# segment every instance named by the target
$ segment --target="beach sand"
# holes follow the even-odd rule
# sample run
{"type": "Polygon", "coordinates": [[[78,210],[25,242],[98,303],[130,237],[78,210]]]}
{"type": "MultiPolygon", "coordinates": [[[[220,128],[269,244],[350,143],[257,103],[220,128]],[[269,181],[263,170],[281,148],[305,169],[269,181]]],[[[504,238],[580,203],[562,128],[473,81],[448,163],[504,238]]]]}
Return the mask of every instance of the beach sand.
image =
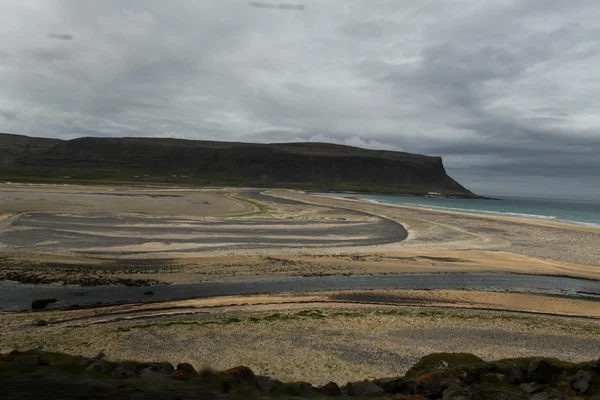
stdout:
{"type": "MultiPolygon", "coordinates": [[[[0,190],[0,278],[27,282],[117,284],[146,281],[171,283],[302,275],[394,273],[468,273],[496,273],[558,275],[600,280],[600,229],[551,222],[444,212],[317,196],[286,190],[225,189],[213,190],[175,190],[34,186],[20,187],[11,185],[0,190]]],[[[240,364],[285,381],[340,382],[401,375],[422,356],[434,352],[471,352],[485,359],[544,355],[575,362],[597,358],[600,347],[600,303],[593,299],[515,293],[427,290],[403,291],[365,290],[216,298],[31,313],[0,313],[0,352],[36,348],[92,356],[103,351],[109,359],[188,362],[199,368],[226,369],[240,364]],[[38,319],[50,322],[48,326],[35,326],[38,319]]]]}
{"type": "Polygon", "coordinates": [[[21,275],[31,277],[30,281],[80,283],[80,277],[92,274],[100,278],[149,279],[166,283],[196,282],[201,280],[250,278],[260,276],[435,272],[462,272],[545,274],[600,279],[600,229],[551,222],[444,212],[317,196],[286,190],[270,190],[264,195],[258,190],[227,189],[217,190],[148,190],[65,187],[44,187],[11,188],[0,193],[0,251],[4,264],[0,277],[20,280],[21,275]]]}
{"type": "Polygon", "coordinates": [[[514,357],[545,355],[571,361],[583,361],[594,357],[600,347],[600,322],[598,302],[521,294],[445,291],[434,293],[426,291],[361,291],[355,292],[221,298],[143,305],[130,305],[99,309],[21,314],[0,314],[0,321],[3,327],[0,351],[41,347],[45,350],[90,356],[103,351],[111,360],[164,360],[172,362],[189,362],[197,368],[207,367],[225,369],[237,365],[247,365],[259,374],[268,374],[284,381],[299,380],[322,384],[332,380],[341,384],[348,381],[401,375],[422,356],[434,352],[471,352],[487,360],[514,357]],[[52,323],[43,327],[33,326],[36,319],[44,319],[52,323]],[[547,311],[571,316],[532,314],[547,311]],[[492,308],[520,310],[519,312],[497,311],[492,308]],[[362,300],[371,304],[353,303],[362,300]]]}

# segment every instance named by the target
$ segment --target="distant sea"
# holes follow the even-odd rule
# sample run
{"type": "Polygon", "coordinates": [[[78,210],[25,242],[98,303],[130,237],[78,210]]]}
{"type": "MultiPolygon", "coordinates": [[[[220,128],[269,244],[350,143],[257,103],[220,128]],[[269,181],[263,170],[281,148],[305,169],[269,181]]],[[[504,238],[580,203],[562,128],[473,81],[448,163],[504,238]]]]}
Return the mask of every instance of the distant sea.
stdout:
{"type": "Polygon", "coordinates": [[[320,193],[321,195],[341,197],[356,198],[379,203],[387,204],[402,205],[432,209],[449,210],[476,214],[495,215],[567,222],[580,225],[600,227],[600,201],[559,200],[554,199],[496,196],[499,200],[457,199],[421,197],[367,194],[333,193],[320,193]]]}

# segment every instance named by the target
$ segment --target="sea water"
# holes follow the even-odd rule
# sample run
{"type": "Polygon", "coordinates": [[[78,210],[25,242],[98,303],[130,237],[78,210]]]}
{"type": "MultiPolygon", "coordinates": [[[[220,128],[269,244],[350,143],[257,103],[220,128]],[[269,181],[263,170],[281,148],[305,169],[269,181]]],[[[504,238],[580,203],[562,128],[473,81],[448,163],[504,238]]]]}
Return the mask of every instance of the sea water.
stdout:
{"type": "Polygon", "coordinates": [[[493,215],[561,221],[582,225],[600,227],[600,201],[563,200],[538,198],[510,197],[494,197],[499,200],[475,199],[461,199],[389,195],[344,193],[320,193],[323,195],[341,197],[356,198],[379,203],[409,206],[462,212],[478,214],[493,215]]]}

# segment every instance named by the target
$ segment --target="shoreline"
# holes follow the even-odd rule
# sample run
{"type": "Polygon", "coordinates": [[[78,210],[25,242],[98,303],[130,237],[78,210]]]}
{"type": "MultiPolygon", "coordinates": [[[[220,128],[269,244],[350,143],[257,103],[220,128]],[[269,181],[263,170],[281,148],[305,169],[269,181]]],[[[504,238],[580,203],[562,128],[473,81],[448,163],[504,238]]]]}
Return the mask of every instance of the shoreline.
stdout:
{"type": "Polygon", "coordinates": [[[325,195],[313,193],[306,193],[316,197],[329,198],[339,200],[344,200],[390,207],[400,208],[409,210],[424,211],[435,213],[453,214],[468,217],[477,217],[508,222],[521,223],[556,228],[583,230],[587,232],[595,232],[600,233],[600,225],[596,226],[595,224],[589,225],[583,222],[558,220],[548,220],[539,218],[518,217],[472,212],[440,209],[423,206],[412,206],[387,203],[352,197],[353,198],[346,197],[325,195]]]}

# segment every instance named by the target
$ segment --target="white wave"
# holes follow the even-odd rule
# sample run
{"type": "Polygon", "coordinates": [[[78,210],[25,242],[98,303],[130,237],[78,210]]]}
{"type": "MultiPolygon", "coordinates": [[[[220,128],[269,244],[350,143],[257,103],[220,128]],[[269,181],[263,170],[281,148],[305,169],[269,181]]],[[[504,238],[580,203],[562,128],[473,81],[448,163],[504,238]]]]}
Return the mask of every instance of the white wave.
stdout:
{"type": "Polygon", "coordinates": [[[492,215],[515,217],[544,220],[554,220],[583,226],[596,227],[600,227],[600,223],[594,223],[562,218],[552,215],[548,215],[514,212],[504,211],[486,210],[469,208],[451,207],[447,207],[435,205],[418,203],[394,202],[387,201],[383,199],[378,200],[356,196],[356,198],[373,203],[397,205],[423,208],[462,212],[477,214],[492,215]]]}
{"type": "Polygon", "coordinates": [[[360,199],[374,203],[383,204],[388,204],[410,206],[418,207],[423,208],[444,210],[464,212],[482,214],[487,214],[503,216],[509,216],[529,218],[549,220],[553,220],[558,218],[556,216],[521,213],[510,212],[496,211],[477,209],[468,208],[446,207],[426,204],[404,203],[395,203],[387,202],[364,198],[360,199]]]}

